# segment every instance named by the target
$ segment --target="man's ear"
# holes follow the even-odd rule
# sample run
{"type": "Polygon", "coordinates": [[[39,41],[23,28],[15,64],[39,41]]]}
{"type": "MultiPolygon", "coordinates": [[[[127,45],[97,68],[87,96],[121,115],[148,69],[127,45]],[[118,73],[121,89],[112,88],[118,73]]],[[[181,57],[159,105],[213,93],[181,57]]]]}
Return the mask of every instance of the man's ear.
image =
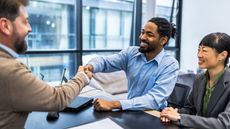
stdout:
{"type": "Polygon", "coordinates": [[[163,47],[167,42],[168,40],[167,36],[163,36],[165,37],[161,37],[160,39],[160,43],[163,47]]]}
{"type": "Polygon", "coordinates": [[[0,30],[3,34],[8,35],[12,34],[11,33],[11,29],[12,29],[10,24],[11,24],[9,20],[5,18],[0,18],[0,30]]]}

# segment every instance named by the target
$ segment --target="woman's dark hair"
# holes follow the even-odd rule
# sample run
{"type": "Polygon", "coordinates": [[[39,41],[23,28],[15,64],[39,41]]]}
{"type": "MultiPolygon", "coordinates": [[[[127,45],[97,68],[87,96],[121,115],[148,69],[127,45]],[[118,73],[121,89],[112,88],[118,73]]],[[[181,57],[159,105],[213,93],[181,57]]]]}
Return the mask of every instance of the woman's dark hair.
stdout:
{"type": "Polygon", "coordinates": [[[216,50],[218,54],[219,53],[220,53],[224,51],[227,51],[228,53],[227,57],[224,64],[226,66],[228,62],[228,59],[230,55],[230,36],[228,34],[224,33],[216,32],[217,33],[212,33],[205,36],[201,41],[199,45],[200,46],[207,46],[216,50]]]}
{"type": "Polygon", "coordinates": [[[174,38],[176,30],[175,25],[170,23],[169,21],[164,18],[159,17],[155,17],[151,19],[147,22],[151,22],[157,25],[158,29],[159,30],[157,30],[160,36],[162,37],[166,36],[168,39],[167,43],[164,45],[166,45],[171,37],[172,37],[174,38]]]}
{"type": "Polygon", "coordinates": [[[0,0],[0,18],[4,17],[5,18],[10,19],[8,20],[14,21],[15,19],[19,14],[19,9],[20,5],[22,5],[26,6],[28,4],[28,0],[0,0]]]}

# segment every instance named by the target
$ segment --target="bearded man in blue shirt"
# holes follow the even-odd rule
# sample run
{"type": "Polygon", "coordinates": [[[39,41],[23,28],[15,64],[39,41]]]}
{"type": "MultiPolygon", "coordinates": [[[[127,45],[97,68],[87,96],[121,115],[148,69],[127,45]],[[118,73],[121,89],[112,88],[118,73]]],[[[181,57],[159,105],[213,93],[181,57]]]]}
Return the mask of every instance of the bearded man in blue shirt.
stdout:
{"type": "Polygon", "coordinates": [[[142,110],[153,109],[158,110],[162,109],[167,106],[167,100],[169,96],[173,90],[176,82],[179,66],[177,60],[165,52],[164,46],[167,44],[172,34],[172,26],[166,19],[158,17],[154,17],[147,22],[141,32],[139,37],[140,41],[140,47],[132,46],[116,54],[105,57],[98,57],[93,59],[85,66],[85,70],[88,70],[94,73],[101,72],[111,72],[115,71],[124,70],[126,74],[128,82],[128,99],[124,100],[114,101],[109,101],[104,99],[98,98],[94,101],[94,108],[98,111],[112,111],[113,109],[130,110],[142,110]]]}

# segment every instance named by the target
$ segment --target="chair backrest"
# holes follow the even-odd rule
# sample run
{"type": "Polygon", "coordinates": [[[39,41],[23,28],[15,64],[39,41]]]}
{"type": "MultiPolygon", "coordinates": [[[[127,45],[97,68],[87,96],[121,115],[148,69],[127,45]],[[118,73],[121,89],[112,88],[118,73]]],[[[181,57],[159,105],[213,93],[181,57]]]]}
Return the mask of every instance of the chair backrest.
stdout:
{"type": "Polygon", "coordinates": [[[182,84],[177,83],[176,82],[175,87],[173,91],[168,100],[168,106],[174,107],[175,108],[179,108],[183,107],[187,99],[190,92],[190,88],[191,90],[190,86],[189,86],[182,84]]]}
{"type": "Polygon", "coordinates": [[[192,90],[194,81],[195,79],[196,74],[192,73],[179,73],[176,83],[183,84],[189,86],[191,88],[190,91],[192,90]]]}

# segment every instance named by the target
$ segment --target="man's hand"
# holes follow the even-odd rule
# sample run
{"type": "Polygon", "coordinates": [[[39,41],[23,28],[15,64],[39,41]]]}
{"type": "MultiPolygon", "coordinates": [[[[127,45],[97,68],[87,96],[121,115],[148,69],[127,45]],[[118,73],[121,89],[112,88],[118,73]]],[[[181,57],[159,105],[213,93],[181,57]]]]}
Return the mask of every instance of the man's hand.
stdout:
{"type": "Polygon", "coordinates": [[[84,72],[88,77],[90,80],[93,76],[93,73],[92,72],[87,70],[87,72],[83,66],[79,66],[78,71],[79,72],[84,72]]]}
{"type": "Polygon", "coordinates": [[[88,64],[84,66],[84,71],[88,71],[93,72],[93,66],[90,64],[88,64]]]}
{"type": "Polygon", "coordinates": [[[78,72],[84,72],[84,67],[83,66],[79,66],[78,68],[78,72]]]}
{"type": "Polygon", "coordinates": [[[180,113],[179,115],[178,110],[171,107],[168,107],[166,108],[161,112],[160,117],[162,122],[167,122],[165,123],[172,121],[177,122],[180,118],[180,113]]]}
{"type": "Polygon", "coordinates": [[[121,109],[121,105],[119,101],[109,101],[99,98],[98,98],[93,102],[94,108],[98,111],[112,111],[112,109],[121,109]]]}

